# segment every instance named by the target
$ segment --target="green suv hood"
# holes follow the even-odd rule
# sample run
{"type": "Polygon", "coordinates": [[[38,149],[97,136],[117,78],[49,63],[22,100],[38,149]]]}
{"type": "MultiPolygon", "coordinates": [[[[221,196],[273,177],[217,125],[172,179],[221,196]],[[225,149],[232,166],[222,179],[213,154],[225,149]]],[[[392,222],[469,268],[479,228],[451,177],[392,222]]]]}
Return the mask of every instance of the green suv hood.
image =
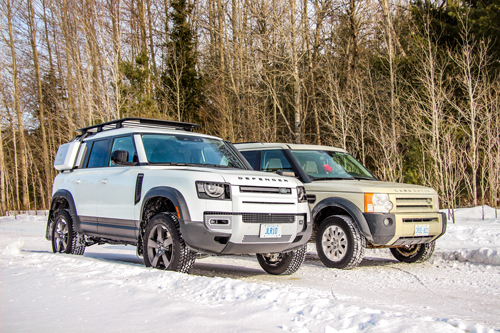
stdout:
{"type": "Polygon", "coordinates": [[[431,188],[423,186],[410,184],[378,181],[362,180],[320,180],[305,184],[306,191],[323,192],[338,192],[361,193],[377,193],[400,194],[438,194],[435,190],[431,188]]]}

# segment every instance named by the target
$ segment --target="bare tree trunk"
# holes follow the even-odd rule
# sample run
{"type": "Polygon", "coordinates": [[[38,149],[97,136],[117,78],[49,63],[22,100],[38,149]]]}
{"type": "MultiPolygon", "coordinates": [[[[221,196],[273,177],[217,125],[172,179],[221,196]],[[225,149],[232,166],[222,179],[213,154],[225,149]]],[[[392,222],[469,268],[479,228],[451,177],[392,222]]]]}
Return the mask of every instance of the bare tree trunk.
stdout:
{"type": "Polygon", "coordinates": [[[29,209],[28,184],[27,182],[28,176],[26,158],[26,144],[24,131],[23,120],[20,102],[20,94],[18,78],[18,74],[16,54],[12,23],[13,14],[10,0],[6,0],[7,10],[7,16],[9,35],[9,40],[8,42],[10,50],[12,63],[12,77],[14,89],[14,107],[17,117],[17,122],[19,134],[19,153],[21,177],[22,189],[22,209],[24,210],[29,209]]]}
{"type": "MultiPolygon", "coordinates": [[[[39,119],[40,127],[42,134],[42,140],[41,144],[42,148],[42,159],[44,167],[45,183],[47,188],[50,188],[51,181],[52,177],[49,159],[49,153],[47,141],[47,136],[45,126],[45,110],[43,97],[41,75],[38,57],[38,54],[36,40],[36,26],[34,20],[34,10],[32,0],[27,0],[29,15],[29,26],[31,34],[31,42],[37,85],[40,118],[39,119]]],[[[50,194],[46,193],[44,196],[44,200],[50,201],[50,194]]]]}
{"type": "Polygon", "coordinates": [[[302,115],[301,92],[299,69],[298,58],[297,36],[296,17],[296,0],[289,0],[290,4],[291,36],[290,35],[291,43],[291,63],[292,69],[293,91],[294,122],[294,139],[295,143],[302,143],[302,132],[301,119],[302,115]]]}
{"type": "MultiPolygon", "coordinates": [[[[6,200],[6,171],[4,155],[3,146],[3,137],[1,127],[0,125],[0,199],[1,203],[0,208],[0,215],[5,215],[6,209],[7,211],[6,200]]],[[[0,89],[3,93],[2,79],[0,75],[0,89]]],[[[6,104],[5,107],[7,107],[6,104]]],[[[1,71],[0,74],[1,76],[1,71]]]]}

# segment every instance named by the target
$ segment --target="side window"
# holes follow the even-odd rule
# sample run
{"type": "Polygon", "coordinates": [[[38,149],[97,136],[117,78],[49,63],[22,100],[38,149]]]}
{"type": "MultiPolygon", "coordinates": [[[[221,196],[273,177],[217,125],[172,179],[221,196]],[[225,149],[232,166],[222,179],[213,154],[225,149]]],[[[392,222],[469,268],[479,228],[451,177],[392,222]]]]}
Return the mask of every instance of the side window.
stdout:
{"type": "Polygon", "coordinates": [[[128,157],[127,162],[138,162],[138,158],[134,143],[133,137],[131,136],[125,136],[127,137],[123,137],[115,138],[113,141],[111,152],[108,163],[109,166],[115,166],[115,165],[111,160],[114,151],[118,150],[125,151],[128,153],[128,157]]]}
{"type": "Polygon", "coordinates": [[[260,170],[259,165],[259,159],[260,151],[243,151],[241,153],[249,163],[255,171],[256,170],[260,170]]]}
{"type": "Polygon", "coordinates": [[[95,141],[93,142],[87,164],[87,168],[93,168],[102,167],[106,166],[106,162],[108,157],[108,138],[103,140],[95,141]]]}
{"type": "Polygon", "coordinates": [[[268,172],[275,172],[279,170],[288,171],[293,171],[291,166],[284,154],[282,150],[269,150],[265,151],[262,151],[262,157],[261,170],[268,172]]]}

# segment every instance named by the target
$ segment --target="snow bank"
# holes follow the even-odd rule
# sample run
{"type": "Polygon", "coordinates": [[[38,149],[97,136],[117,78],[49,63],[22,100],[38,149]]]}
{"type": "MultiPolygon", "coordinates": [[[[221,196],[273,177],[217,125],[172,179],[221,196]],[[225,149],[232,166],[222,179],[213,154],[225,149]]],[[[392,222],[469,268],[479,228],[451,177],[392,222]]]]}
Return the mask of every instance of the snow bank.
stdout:
{"type": "MultiPolygon", "coordinates": [[[[447,230],[446,234],[437,241],[436,254],[447,260],[457,260],[463,262],[467,262],[494,265],[500,265],[500,216],[495,218],[495,209],[488,206],[480,207],[464,208],[455,210],[456,223],[453,223],[451,219],[448,220],[447,230]],[[485,214],[483,219],[483,208],[485,214]]],[[[441,211],[448,213],[446,209],[441,211]]]]}
{"type": "Polygon", "coordinates": [[[3,249],[2,254],[5,255],[13,255],[20,254],[21,251],[24,246],[25,243],[23,239],[20,239],[10,244],[3,249]]]}

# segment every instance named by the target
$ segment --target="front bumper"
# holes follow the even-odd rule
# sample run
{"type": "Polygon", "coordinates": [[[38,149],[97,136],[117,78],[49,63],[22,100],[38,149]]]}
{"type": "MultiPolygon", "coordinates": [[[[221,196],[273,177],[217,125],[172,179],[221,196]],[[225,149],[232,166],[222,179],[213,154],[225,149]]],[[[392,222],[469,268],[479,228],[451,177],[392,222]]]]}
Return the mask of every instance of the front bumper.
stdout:
{"type": "Polygon", "coordinates": [[[372,213],[363,213],[371,232],[373,241],[371,245],[376,246],[395,246],[419,244],[434,241],[446,232],[447,219],[445,213],[437,212],[435,213],[416,213],[394,214],[372,213]],[[428,235],[416,235],[416,225],[427,225],[429,230],[428,235]],[[389,221],[388,225],[384,224],[384,219],[389,221]]]}
{"type": "Polygon", "coordinates": [[[212,212],[205,215],[205,221],[193,222],[185,222],[181,231],[187,245],[198,252],[217,254],[240,254],[263,253],[274,253],[291,251],[307,243],[312,233],[312,225],[309,214],[273,214],[212,212]],[[282,234],[280,238],[259,238],[260,224],[281,224],[282,234]],[[228,223],[217,225],[210,224],[211,220],[222,221],[228,221],[228,223]]]}

